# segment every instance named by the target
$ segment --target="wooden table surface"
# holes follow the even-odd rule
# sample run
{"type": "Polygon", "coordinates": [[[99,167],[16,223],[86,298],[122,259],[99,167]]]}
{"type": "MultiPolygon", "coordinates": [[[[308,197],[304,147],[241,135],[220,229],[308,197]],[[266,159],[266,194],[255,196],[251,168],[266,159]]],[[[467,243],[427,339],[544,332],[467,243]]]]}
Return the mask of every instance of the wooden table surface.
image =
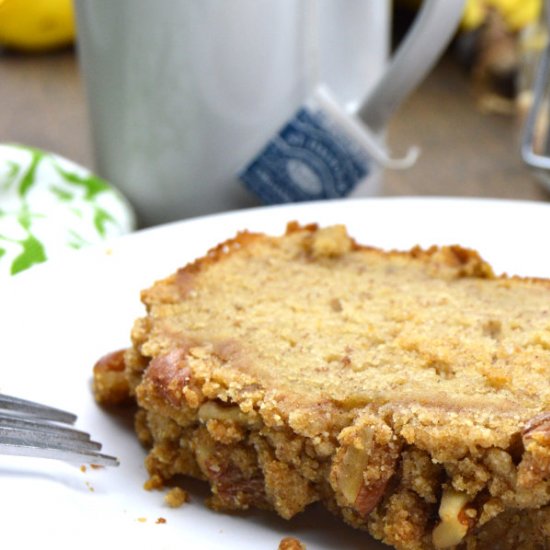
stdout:
{"type": "MultiPolygon", "coordinates": [[[[523,165],[519,156],[517,123],[512,116],[481,114],[476,107],[468,78],[453,59],[447,56],[438,65],[421,86],[400,109],[393,118],[389,132],[389,144],[394,154],[402,153],[411,145],[421,146],[422,154],[415,167],[405,171],[387,172],[383,193],[388,196],[423,195],[486,197],[548,201],[550,196],[523,165]]],[[[50,150],[89,167],[94,167],[84,93],[75,52],[68,50],[41,56],[29,56],[0,52],[0,142],[17,142],[50,150]]]]}

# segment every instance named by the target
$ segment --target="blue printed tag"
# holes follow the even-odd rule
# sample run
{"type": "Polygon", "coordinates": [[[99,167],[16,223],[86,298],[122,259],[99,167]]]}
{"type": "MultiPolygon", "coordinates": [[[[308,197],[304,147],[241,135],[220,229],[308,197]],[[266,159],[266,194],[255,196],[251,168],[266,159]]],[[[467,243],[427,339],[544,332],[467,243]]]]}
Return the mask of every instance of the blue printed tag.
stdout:
{"type": "Polygon", "coordinates": [[[246,168],[239,176],[246,188],[259,197],[264,204],[274,204],[346,197],[363,178],[369,174],[369,157],[365,151],[325,117],[322,112],[301,108],[296,115],[246,168]]]}

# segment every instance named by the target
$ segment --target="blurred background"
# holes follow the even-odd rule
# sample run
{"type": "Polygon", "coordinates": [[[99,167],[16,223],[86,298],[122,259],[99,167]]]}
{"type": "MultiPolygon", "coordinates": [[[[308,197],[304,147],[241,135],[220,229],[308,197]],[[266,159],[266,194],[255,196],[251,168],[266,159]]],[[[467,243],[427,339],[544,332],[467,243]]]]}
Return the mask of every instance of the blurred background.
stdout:
{"type": "MultiPolygon", "coordinates": [[[[404,171],[387,171],[383,195],[435,195],[493,197],[536,200],[548,200],[550,196],[522,162],[519,148],[520,126],[530,100],[531,71],[545,40],[539,36],[541,0],[468,0],[461,27],[445,55],[423,83],[398,111],[389,128],[388,140],[391,150],[398,154],[414,144],[421,148],[422,154],[414,167],[404,171]]],[[[93,169],[93,160],[87,110],[78,62],[72,4],[70,0],[0,0],[0,143],[16,142],[57,153],[93,169]]],[[[414,15],[418,4],[413,0],[394,1],[394,33],[396,42],[403,35],[414,15]]]]}

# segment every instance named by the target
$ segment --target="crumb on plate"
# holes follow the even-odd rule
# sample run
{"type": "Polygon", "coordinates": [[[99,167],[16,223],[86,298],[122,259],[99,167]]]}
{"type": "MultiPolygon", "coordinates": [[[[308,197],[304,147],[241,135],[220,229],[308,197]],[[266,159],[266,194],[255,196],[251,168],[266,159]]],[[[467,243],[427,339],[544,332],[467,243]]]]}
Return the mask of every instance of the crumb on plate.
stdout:
{"type": "Polygon", "coordinates": [[[279,542],[278,550],[306,550],[306,546],[302,542],[297,539],[293,537],[285,537],[279,542]]]}
{"type": "Polygon", "coordinates": [[[167,505],[172,508],[176,508],[181,507],[185,503],[189,502],[189,496],[188,492],[183,489],[179,487],[174,487],[165,495],[164,500],[167,505]]]}

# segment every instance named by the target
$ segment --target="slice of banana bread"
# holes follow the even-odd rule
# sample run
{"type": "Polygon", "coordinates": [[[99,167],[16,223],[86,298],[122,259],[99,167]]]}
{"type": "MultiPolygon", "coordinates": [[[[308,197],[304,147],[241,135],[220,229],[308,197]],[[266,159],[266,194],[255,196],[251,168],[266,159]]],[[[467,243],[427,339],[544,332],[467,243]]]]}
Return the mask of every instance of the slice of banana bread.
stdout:
{"type": "Polygon", "coordinates": [[[120,401],[123,386],[138,403],[137,434],[150,449],[146,462],[152,485],[158,485],[181,473],[209,481],[212,491],[210,505],[219,510],[267,508],[288,519],[318,500],[353,526],[367,529],[373,536],[399,549],[463,548],[542,549],[550,545],[550,280],[497,276],[475,252],[456,246],[404,252],[386,252],[356,244],[341,225],[325,228],[291,224],[281,238],[243,232],[141,294],[148,315],[136,321],[132,333],[133,347],[124,352],[124,370],[110,369],[103,360],[94,371],[98,402],[120,401]]]}

